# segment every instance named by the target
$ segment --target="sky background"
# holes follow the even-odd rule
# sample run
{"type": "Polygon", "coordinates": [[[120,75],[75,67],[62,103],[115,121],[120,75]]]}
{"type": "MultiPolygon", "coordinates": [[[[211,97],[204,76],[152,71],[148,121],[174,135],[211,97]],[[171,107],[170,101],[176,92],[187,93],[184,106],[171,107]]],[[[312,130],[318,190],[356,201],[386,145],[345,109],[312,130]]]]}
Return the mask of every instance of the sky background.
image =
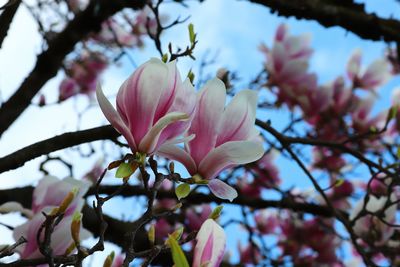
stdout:
{"type": "MultiPolygon", "coordinates": [[[[169,41],[184,48],[188,43],[187,23],[193,23],[199,40],[195,53],[196,59],[201,59],[208,51],[212,55],[218,53],[216,63],[206,70],[212,75],[218,68],[225,67],[238,73],[243,86],[261,70],[264,60],[263,54],[256,49],[261,42],[271,47],[276,28],[282,23],[287,23],[292,34],[310,33],[312,37],[311,45],[314,49],[310,69],[318,74],[319,85],[328,82],[340,75],[344,75],[348,57],[357,47],[363,50],[363,66],[382,56],[385,48],[384,43],[362,40],[357,36],[338,27],[326,29],[315,22],[283,18],[271,14],[268,8],[243,1],[221,0],[208,0],[201,4],[190,0],[188,9],[172,3],[164,4],[161,11],[168,15],[171,21],[179,15],[183,18],[190,14],[190,18],[185,24],[175,27],[164,34],[162,40],[165,47],[169,41]]],[[[0,139],[0,157],[4,156],[33,143],[65,132],[77,130],[77,119],[76,110],[84,111],[90,101],[84,96],[79,96],[59,104],[42,108],[33,105],[27,110],[22,115],[0,139]]],[[[37,32],[37,27],[26,8],[21,6],[0,52],[0,99],[6,100],[20,84],[34,66],[37,54],[41,53],[41,39],[37,32]]],[[[33,184],[43,176],[36,168],[43,157],[32,161],[17,170],[0,174],[0,189],[33,184]]],[[[120,85],[134,70],[135,66],[125,59],[119,67],[111,67],[102,77],[102,85],[106,95],[114,97],[120,85]]],[[[306,181],[294,164],[288,167],[283,159],[278,159],[284,186],[295,185],[302,188],[310,187],[310,183],[306,181]]],[[[399,4],[394,1],[384,0],[365,1],[368,12],[375,12],[382,17],[399,17],[399,4]]],[[[100,155],[85,159],[78,157],[76,152],[66,151],[54,155],[62,155],[77,167],[74,175],[78,178],[88,171],[100,155]]],[[[106,124],[106,120],[99,109],[95,107],[83,114],[80,130],[106,124]]],[[[145,49],[133,49],[129,51],[138,66],[150,58],[159,56],[151,41],[147,39],[145,49]]],[[[399,79],[395,78],[379,91],[379,97],[374,111],[389,107],[391,90],[399,85],[399,79]]],[[[60,72],[56,77],[47,83],[41,92],[46,96],[48,102],[55,102],[58,96],[58,86],[64,75],[60,72]]],[[[269,114],[259,114],[259,118],[264,120],[269,119],[274,127],[279,128],[285,125],[288,112],[283,110],[269,114]]],[[[197,69],[196,63],[188,58],[177,62],[183,78],[191,68],[197,69]]],[[[120,199],[110,204],[115,216],[120,216],[126,205],[120,199]]],[[[61,178],[69,174],[61,165],[49,165],[54,174],[61,178]]],[[[138,208],[136,203],[127,203],[134,211],[138,208]]],[[[230,248],[236,248],[236,241],[230,240],[230,248]]],[[[4,242],[3,228],[0,227],[1,237],[0,243],[4,242]]],[[[9,218],[0,217],[0,221],[9,222],[9,218]]],[[[37,97],[33,102],[37,103],[37,97]]]]}

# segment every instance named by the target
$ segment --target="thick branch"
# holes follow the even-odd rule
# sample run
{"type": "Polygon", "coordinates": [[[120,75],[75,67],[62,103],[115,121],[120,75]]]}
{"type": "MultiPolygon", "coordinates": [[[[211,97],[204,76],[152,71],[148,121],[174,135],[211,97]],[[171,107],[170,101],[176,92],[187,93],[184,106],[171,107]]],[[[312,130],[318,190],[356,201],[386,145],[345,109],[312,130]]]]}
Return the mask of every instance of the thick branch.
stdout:
{"type": "Polygon", "coordinates": [[[0,50],[1,48],[4,40],[7,35],[8,30],[11,23],[16,13],[21,2],[22,1],[18,0],[13,3],[5,8],[5,10],[1,13],[0,18],[0,50]]]}
{"type": "Polygon", "coordinates": [[[91,1],[87,9],[80,13],[68,24],[66,28],[51,41],[48,45],[48,49],[38,56],[36,64],[34,68],[18,89],[0,108],[0,136],[11,125],[30,104],[32,99],[47,81],[56,75],[61,66],[66,55],[71,52],[76,44],[87,36],[91,32],[99,30],[102,22],[110,16],[119,11],[125,7],[130,7],[136,9],[142,8],[146,1],[144,0],[112,0],[91,1]]]}
{"type": "Polygon", "coordinates": [[[370,14],[365,11],[363,4],[357,4],[352,1],[334,0],[292,0],[288,1],[276,0],[248,0],[251,2],[257,3],[268,7],[274,12],[276,11],[279,15],[287,17],[293,16],[299,19],[315,20],[325,27],[339,26],[354,33],[364,39],[377,40],[391,41],[400,42],[400,21],[393,19],[384,19],[379,17],[374,13],[370,14]]]}
{"type": "MultiPolygon", "coordinates": [[[[191,205],[198,205],[206,203],[229,204],[247,206],[254,209],[275,208],[288,209],[297,212],[307,213],[320,216],[329,217],[333,216],[332,212],[327,207],[315,204],[297,202],[286,199],[278,200],[265,200],[257,198],[253,198],[239,195],[238,197],[231,202],[214,197],[213,195],[200,193],[192,193],[182,201],[191,205]]],[[[9,201],[16,201],[20,203],[25,207],[30,208],[32,196],[33,187],[29,186],[28,187],[16,188],[4,190],[0,190],[0,205],[9,201]]],[[[129,186],[121,191],[120,195],[125,197],[140,196],[145,196],[149,193],[145,189],[139,186],[129,186]]],[[[168,191],[159,191],[156,199],[176,199],[175,193],[168,191]]],[[[99,192],[102,194],[108,194],[114,192],[119,186],[101,186],[99,192]]],[[[87,195],[93,195],[95,189],[91,188],[87,195]]]]}
{"type": "Polygon", "coordinates": [[[102,126],[91,129],[67,133],[44,140],[21,149],[0,159],[0,173],[20,167],[24,165],[28,161],[40,156],[45,155],[58,150],[78,145],[83,143],[106,139],[113,139],[118,137],[120,135],[110,126],[102,126]]]}

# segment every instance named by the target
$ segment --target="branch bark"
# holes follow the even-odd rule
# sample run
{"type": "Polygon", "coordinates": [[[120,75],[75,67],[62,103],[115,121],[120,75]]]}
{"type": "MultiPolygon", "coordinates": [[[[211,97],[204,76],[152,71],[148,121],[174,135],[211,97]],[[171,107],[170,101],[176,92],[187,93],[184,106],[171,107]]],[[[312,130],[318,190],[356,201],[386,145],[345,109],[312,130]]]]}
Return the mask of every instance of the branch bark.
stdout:
{"type": "Polygon", "coordinates": [[[396,42],[400,42],[400,21],[393,19],[386,19],[378,17],[375,13],[367,13],[363,4],[357,4],[350,0],[292,0],[288,1],[276,0],[248,0],[251,2],[259,4],[270,8],[272,12],[277,12],[279,16],[289,17],[293,16],[298,19],[314,20],[327,27],[339,26],[347,30],[352,32],[362,38],[377,41],[384,41],[388,42],[392,41],[396,42]]]}
{"type": "Polygon", "coordinates": [[[6,6],[4,10],[1,14],[0,17],[0,49],[1,49],[3,42],[6,37],[11,23],[17,11],[19,6],[20,6],[21,0],[18,0],[8,6],[6,6]]]}
{"type": "Polygon", "coordinates": [[[119,135],[112,126],[102,126],[94,128],[75,132],[67,133],[44,140],[21,149],[0,159],[0,173],[20,167],[24,165],[28,161],[40,156],[45,155],[58,150],[89,142],[100,140],[117,138],[119,135]]]}

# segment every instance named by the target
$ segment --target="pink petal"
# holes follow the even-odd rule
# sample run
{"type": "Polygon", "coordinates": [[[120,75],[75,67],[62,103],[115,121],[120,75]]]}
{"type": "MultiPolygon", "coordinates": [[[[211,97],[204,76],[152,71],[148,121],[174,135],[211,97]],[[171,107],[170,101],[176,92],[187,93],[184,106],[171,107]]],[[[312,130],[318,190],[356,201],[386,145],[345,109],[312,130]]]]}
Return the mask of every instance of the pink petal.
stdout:
{"type": "Polygon", "coordinates": [[[215,177],[223,170],[227,168],[235,165],[246,164],[257,160],[261,158],[264,153],[264,149],[262,143],[251,141],[232,141],[223,144],[210,152],[201,162],[198,169],[199,174],[205,179],[211,179],[215,177]]]}
{"type": "Polygon", "coordinates": [[[211,192],[217,197],[221,199],[227,199],[232,202],[238,195],[237,191],[232,187],[224,182],[218,179],[212,179],[208,184],[208,186],[211,192]]]}
{"type": "Polygon", "coordinates": [[[96,90],[96,93],[97,99],[99,103],[101,109],[103,113],[112,126],[125,137],[128,142],[129,145],[133,152],[137,150],[136,142],[135,141],[132,135],[132,134],[120,116],[115,110],[102,91],[102,90],[99,84],[96,90]]]}
{"type": "Polygon", "coordinates": [[[362,53],[360,49],[356,49],[351,56],[347,65],[347,72],[349,79],[354,80],[354,78],[358,76],[360,69],[360,68],[362,53]]]}
{"type": "Polygon", "coordinates": [[[218,146],[229,141],[236,141],[245,140],[249,137],[254,126],[257,104],[257,94],[255,91],[247,90],[242,90],[235,96],[227,107],[223,114],[220,125],[220,133],[217,139],[216,146],[218,146]]]}
{"type": "Polygon", "coordinates": [[[377,60],[375,61],[369,65],[367,69],[361,78],[360,81],[361,85],[359,86],[366,89],[373,89],[385,83],[390,77],[391,76],[390,67],[389,63],[385,60],[377,60]]]}
{"type": "Polygon", "coordinates": [[[140,67],[124,82],[119,91],[117,97],[117,108],[126,125],[131,129],[135,142],[139,143],[156,121],[154,120],[157,108],[160,102],[166,103],[161,97],[167,97],[164,90],[169,90],[168,85],[168,81],[169,69],[166,64],[156,59],[152,59],[140,67]]]}
{"type": "Polygon", "coordinates": [[[163,144],[156,152],[156,154],[172,160],[175,160],[183,164],[189,173],[192,175],[196,174],[197,170],[196,164],[190,155],[190,154],[181,148],[172,144],[163,144]]]}
{"type": "Polygon", "coordinates": [[[148,154],[152,154],[153,153],[155,149],[157,149],[158,140],[163,130],[169,125],[175,122],[187,120],[189,118],[187,114],[186,113],[178,112],[171,112],[166,115],[159,120],[157,122],[143,138],[141,142],[140,143],[138,148],[140,152],[144,152],[148,154]]]}
{"type": "Polygon", "coordinates": [[[196,92],[194,88],[188,79],[186,79],[182,86],[178,86],[175,99],[169,111],[170,112],[174,111],[186,113],[189,117],[189,119],[184,121],[178,121],[171,124],[163,131],[159,139],[159,144],[163,144],[166,140],[174,138],[179,136],[186,131],[190,124],[193,118],[196,107],[197,101],[196,92]]]}
{"type": "Polygon", "coordinates": [[[226,92],[225,85],[219,79],[215,78],[215,79],[208,81],[199,93],[197,110],[195,114],[190,128],[187,134],[195,134],[195,139],[190,142],[188,147],[194,161],[198,164],[215,146],[220,120],[221,119],[225,104],[226,92]]]}
{"type": "Polygon", "coordinates": [[[288,31],[288,28],[286,24],[280,24],[276,32],[275,38],[275,42],[276,41],[280,42],[284,40],[288,31]]]}

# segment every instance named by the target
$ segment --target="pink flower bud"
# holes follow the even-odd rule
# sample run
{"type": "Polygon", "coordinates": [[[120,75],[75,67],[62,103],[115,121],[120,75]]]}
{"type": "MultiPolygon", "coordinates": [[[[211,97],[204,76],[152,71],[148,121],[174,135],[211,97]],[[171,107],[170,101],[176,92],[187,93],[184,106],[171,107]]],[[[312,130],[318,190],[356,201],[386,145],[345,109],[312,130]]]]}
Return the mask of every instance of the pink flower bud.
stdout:
{"type": "Polygon", "coordinates": [[[197,235],[196,239],[197,243],[196,243],[193,261],[192,267],[199,267],[203,266],[214,267],[218,267],[222,261],[225,250],[226,242],[226,237],[224,231],[215,221],[211,219],[207,219],[203,224],[200,229],[197,235]]]}

